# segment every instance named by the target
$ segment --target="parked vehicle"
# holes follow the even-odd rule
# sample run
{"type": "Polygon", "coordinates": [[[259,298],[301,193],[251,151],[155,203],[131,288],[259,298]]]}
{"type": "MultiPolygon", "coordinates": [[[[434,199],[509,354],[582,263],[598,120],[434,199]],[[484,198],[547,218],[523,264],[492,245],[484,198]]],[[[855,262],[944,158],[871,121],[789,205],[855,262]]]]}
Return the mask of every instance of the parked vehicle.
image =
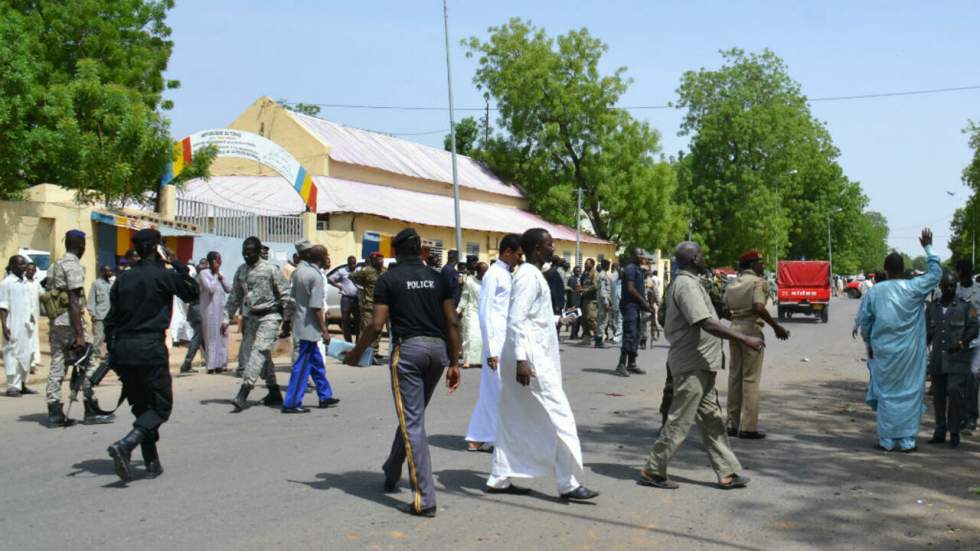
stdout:
{"type": "Polygon", "coordinates": [[[813,315],[819,318],[822,322],[827,323],[829,319],[829,304],[831,296],[830,275],[830,263],[826,261],[779,261],[777,271],[778,301],[777,310],[779,319],[785,319],[795,314],[813,315]]]}

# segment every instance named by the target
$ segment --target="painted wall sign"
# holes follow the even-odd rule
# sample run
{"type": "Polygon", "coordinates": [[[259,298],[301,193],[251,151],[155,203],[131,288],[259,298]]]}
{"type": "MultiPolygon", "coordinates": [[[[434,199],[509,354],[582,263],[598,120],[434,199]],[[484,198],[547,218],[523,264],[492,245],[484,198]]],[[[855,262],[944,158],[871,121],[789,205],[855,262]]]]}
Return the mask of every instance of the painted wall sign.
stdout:
{"type": "Polygon", "coordinates": [[[213,145],[217,147],[219,157],[235,157],[256,161],[270,168],[291,182],[310,212],[316,212],[317,189],[310,172],[305,169],[296,158],[279,145],[274,142],[256,134],[232,129],[209,129],[192,134],[174,145],[173,163],[161,180],[162,186],[169,183],[192,161],[194,152],[206,146],[213,145]]]}

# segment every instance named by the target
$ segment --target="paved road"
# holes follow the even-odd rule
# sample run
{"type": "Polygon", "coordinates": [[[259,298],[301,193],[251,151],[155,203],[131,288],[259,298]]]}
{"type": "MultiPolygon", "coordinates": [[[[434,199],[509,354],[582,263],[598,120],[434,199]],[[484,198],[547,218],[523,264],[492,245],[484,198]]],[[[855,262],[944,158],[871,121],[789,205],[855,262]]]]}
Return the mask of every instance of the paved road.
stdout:
{"type": "MultiPolygon", "coordinates": [[[[439,495],[439,517],[430,521],[407,516],[396,509],[410,494],[383,495],[379,470],[395,427],[386,369],[327,367],[342,407],[298,416],[283,416],[276,410],[256,407],[237,415],[228,412],[238,382],[230,376],[194,375],[175,379],[176,408],[172,420],[164,426],[161,454],[166,473],[157,480],[136,480],[124,488],[117,481],[104,448],[126,431],[131,418],[127,411],[115,425],[46,430],[42,398],[0,399],[0,463],[4,472],[0,497],[0,540],[4,549],[186,549],[243,550],[273,547],[296,549],[542,549],[959,549],[980,550],[980,497],[967,488],[980,485],[980,437],[968,437],[959,451],[924,444],[932,423],[928,413],[917,455],[883,454],[872,451],[874,418],[862,402],[866,372],[859,345],[850,339],[850,322],[857,304],[844,298],[833,304],[830,325],[793,319],[789,343],[770,342],[763,383],[762,428],[771,435],[764,441],[734,440],[734,447],[753,482],[747,490],[719,491],[695,430],[678,454],[670,471],[682,488],[671,493],[635,485],[635,474],[657,433],[666,348],[642,353],[641,362],[650,374],[623,379],[610,375],[619,351],[565,346],[563,354],[566,389],[577,418],[587,466],[581,481],[603,493],[593,506],[558,504],[552,480],[534,480],[530,496],[487,496],[481,492],[490,456],[462,451],[462,436],[478,392],[479,370],[464,371],[463,388],[451,397],[440,391],[429,409],[428,426],[439,495]]],[[[101,392],[104,403],[119,394],[110,382],[101,392]]],[[[288,378],[284,366],[278,375],[282,385],[288,378]]]]}

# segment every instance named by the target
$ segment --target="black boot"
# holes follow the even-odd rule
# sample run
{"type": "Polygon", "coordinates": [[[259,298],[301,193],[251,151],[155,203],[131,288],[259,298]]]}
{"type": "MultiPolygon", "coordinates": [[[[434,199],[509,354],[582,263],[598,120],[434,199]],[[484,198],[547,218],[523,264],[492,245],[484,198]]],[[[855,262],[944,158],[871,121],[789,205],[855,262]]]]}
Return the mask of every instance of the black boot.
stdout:
{"type": "Polygon", "coordinates": [[[113,413],[104,411],[99,408],[97,399],[93,398],[84,400],[84,418],[82,423],[87,425],[92,424],[105,424],[112,423],[115,418],[113,413]]]}
{"type": "Polygon", "coordinates": [[[614,373],[619,376],[624,377],[629,377],[630,375],[627,369],[626,362],[627,358],[627,354],[625,352],[621,352],[620,358],[615,370],[614,373]]]}
{"type": "Polygon", "coordinates": [[[146,478],[155,478],[163,473],[163,469],[161,464],[159,458],[155,442],[148,438],[139,444],[140,445],[146,471],[146,478]]]}
{"type": "Polygon", "coordinates": [[[132,480],[132,470],[130,461],[132,452],[136,447],[142,443],[146,436],[145,431],[139,428],[134,428],[122,439],[112,444],[107,450],[114,463],[115,471],[119,478],[125,482],[132,480]]]}
{"type": "Polygon", "coordinates": [[[181,375],[182,374],[194,372],[190,362],[186,362],[181,366],[180,371],[181,375]]]}
{"type": "Polygon", "coordinates": [[[596,336],[594,340],[594,344],[595,348],[597,348],[601,349],[605,348],[603,341],[603,338],[599,336],[596,336]]]}
{"type": "Polygon", "coordinates": [[[65,415],[62,403],[60,402],[51,402],[47,404],[48,408],[48,428],[55,428],[68,426],[72,424],[70,420],[65,415]]]}
{"type": "Polygon", "coordinates": [[[637,367],[636,362],[636,354],[629,354],[628,359],[628,363],[626,368],[629,372],[637,374],[646,374],[645,370],[637,367]]]}
{"type": "Polygon", "coordinates": [[[247,383],[243,383],[240,387],[239,391],[235,398],[231,402],[234,407],[234,412],[240,412],[248,408],[247,398],[253,387],[247,383]]]}
{"type": "Polygon", "coordinates": [[[647,350],[647,340],[646,338],[643,338],[640,340],[639,347],[641,349],[647,350]]]}
{"type": "Polygon", "coordinates": [[[945,427],[937,427],[932,438],[927,442],[930,444],[938,444],[945,443],[946,439],[946,431],[945,427]]]}
{"type": "Polygon", "coordinates": [[[283,397],[281,393],[280,388],[277,384],[272,385],[267,385],[268,393],[261,401],[263,405],[270,407],[280,407],[283,403],[283,397]]]}

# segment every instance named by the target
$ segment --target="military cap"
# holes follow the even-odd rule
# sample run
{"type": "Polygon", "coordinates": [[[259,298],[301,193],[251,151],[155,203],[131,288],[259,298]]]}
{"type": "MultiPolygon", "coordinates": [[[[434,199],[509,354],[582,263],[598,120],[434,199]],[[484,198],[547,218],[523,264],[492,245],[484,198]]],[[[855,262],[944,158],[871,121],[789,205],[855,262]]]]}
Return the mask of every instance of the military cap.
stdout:
{"type": "Polygon", "coordinates": [[[307,238],[302,240],[298,241],[294,244],[297,253],[301,253],[305,251],[310,250],[313,246],[311,242],[307,238]]]}
{"type": "Polygon", "coordinates": [[[68,238],[85,238],[86,234],[82,231],[77,229],[73,229],[66,232],[65,237],[68,238]]]}
{"type": "Polygon", "coordinates": [[[742,254],[739,258],[739,262],[744,263],[754,261],[758,261],[762,259],[761,253],[755,250],[749,250],[742,254]]]}
{"type": "Polygon", "coordinates": [[[377,251],[373,251],[375,252],[371,252],[369,256],[372,258],[380,257],[384,257],[384,256],[381,252],[377,251]]]}

